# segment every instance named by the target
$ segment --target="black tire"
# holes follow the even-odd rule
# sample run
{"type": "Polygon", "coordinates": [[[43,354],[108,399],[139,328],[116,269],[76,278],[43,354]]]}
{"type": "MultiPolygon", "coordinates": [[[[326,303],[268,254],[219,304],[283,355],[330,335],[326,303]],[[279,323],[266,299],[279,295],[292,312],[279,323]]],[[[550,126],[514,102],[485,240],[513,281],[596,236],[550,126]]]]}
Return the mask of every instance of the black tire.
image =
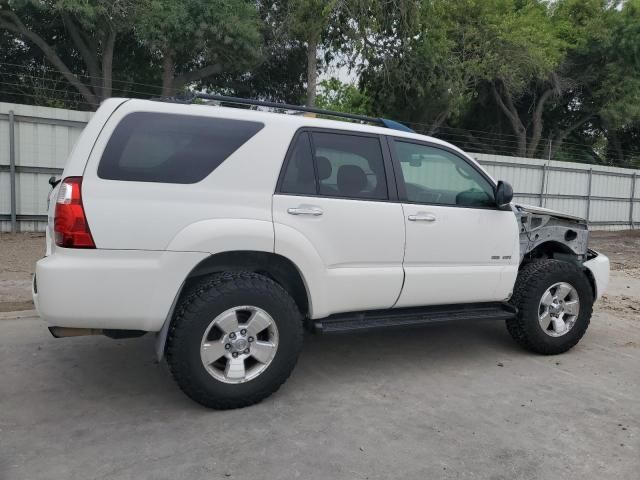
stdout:
{"type": "Polygon", "coordinates": [[[589,325],[593,306],[593,292],[585,273],[576,265],[563,261],[548,259],[542,259],[533,261],[522,266],[517,277],[513,295],[510,301],[518,310],[516,317],[506,321],[507,329],[516,342],[529,351],[545,355],[551,355],[563,353],[575,346],[584,335],[589,325]],[[578,293],[580,304],[580,310],[574,326],[565,335],[553,337],[545,333],[538,320],[540,300],[548,288],[559,282],[566,282],[572,285],[578,293]]]}
{"type": "Polygon", "coordinates": [[[242,272],[217,274],[207,278],[194,287],[176,308],[167,339],[166,356],[170,370],[176,382],[187,396],[204,406],[216,409],[228,409],[245,407],[257,403],[277,391],[289,376],[295,365],[302,346],[303,334],[302,316],[293,299],[282,287],[267,277],[253,273],[242,272]],[[208,373],[200,358],[200,344],[205,331],[214,318],[226,310],[241,305],[252,305],[267,311],[276,324],[279,336],[278,347],[272,361],[260,375],[244,383],[230,384],[218,380],[208,373]]]}

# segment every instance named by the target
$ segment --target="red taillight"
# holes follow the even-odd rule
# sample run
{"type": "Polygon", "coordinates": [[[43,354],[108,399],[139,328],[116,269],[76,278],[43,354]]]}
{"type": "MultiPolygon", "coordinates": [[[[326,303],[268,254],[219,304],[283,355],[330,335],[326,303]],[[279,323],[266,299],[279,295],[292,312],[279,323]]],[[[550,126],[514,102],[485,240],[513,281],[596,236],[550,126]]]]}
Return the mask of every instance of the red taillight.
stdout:
{"type": "Polygon", "coordinates": [[[81,193],[82,177],[67,177],[61,183],[56,203],[54,224],[54,228],[56,245],[68,248],[96,248],[90,231],[83,206],[81,193]]]}

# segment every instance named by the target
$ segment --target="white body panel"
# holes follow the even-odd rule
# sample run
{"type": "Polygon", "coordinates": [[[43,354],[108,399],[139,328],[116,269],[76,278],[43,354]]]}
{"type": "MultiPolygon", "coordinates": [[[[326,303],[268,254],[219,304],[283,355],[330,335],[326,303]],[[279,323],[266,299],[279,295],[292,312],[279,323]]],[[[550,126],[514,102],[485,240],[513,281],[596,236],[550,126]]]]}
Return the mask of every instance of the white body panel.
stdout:
{"type": "Polygon", "coordinates": [[[610,273],[610,261],[606,256],[598,252],[596,257],[587,261],[583,264],[591,273],[594,279],[596,288],[595,299],[599,298],[606,292],[610,279],[609,275],[610,273]]]}
{"type": "Polygon", "coordinates": [[[82,176],[87,164],[87,160],[95,144],[96,140],[104,128],[108,119],[127,100],[122,98],[112,98],[104,101],[85,127],[80,136],[66,163],[63,174],[63,178],[70,176],[82,176]]]}
{"type": "Polygon", "coordinates": [[[275,252],[289,258],[303,268],[312,297],[312,318],[320,318],[334,313],[370,309],[390,308],[395,302],[402,288],[403,276],[402,261],[404,250],[404,228],[401,205],[397,203],[285,195],[275,195],[273,199],[273,214],[276,243],[275,252]],[[297,207],[319,208],[323,215],[316,216],[288,214],[288,209],[297,207]],[[319,260],[310,263],[307,258],[319,260]]]}
{"type": "MultiPolygon", "coordinates": [[[[86,213],[97,248],[161,250],[177,248],[181,250],[200,250],[207,237],[193,238],[199,247],[185,243],[187,237],[174,241],[181,232],[195,224],[213,219],[245,219],[271,223],[271,200],[281,165],[294,130],[276,122],[265,123],[265,127],[230,156],[206,178],[194,184],[179,184],[104,180],[97,177],[98,165],[111,133],[124,116],[133,112],[170,112],[174,114],[196,115],[242,119],[247,116],[242,110],[171,104],[133,100],[124,104],[112,115],[94,147],[84,173],[83,190],[91,193],[83,199],[86,213]]],[[[273,251],[273,228],[268,236],[260,238],[270,244],[267,251],[273,251]]],[[[232,239],[228,239],[226,249],[234,250],[232,239]]],[[[238,232],[247,235],[238,223],[238,232]]],[[[215,236],[226,238],[213,231],[209,231],[215,236]]]]}
{"type": "Polygon", "coordinates": [[[430,205],[402,204],[406,226],[406,248],[404,260],[405,283],[396,306],[401,307],[505,300],[510,296],[517,274],[519,259],[518,229],[515,216],[511,210],[506,211],[430,205]],[[431,221],[410,221],[408,216],[427,218],[431,221]]]}
{"type": "Polygon", "coordinates": [[[33,294],[35,305],[42,317],[51,325],[83,328],[132,329],[154,331],[160,330],[166,318],[176,294],[190,270],[209,255],[204,253],[190,252],[161,252],[130,250],[91,250],[56,248],[53,254],[39,261],[36,270],[37,293],[33,294]]]}

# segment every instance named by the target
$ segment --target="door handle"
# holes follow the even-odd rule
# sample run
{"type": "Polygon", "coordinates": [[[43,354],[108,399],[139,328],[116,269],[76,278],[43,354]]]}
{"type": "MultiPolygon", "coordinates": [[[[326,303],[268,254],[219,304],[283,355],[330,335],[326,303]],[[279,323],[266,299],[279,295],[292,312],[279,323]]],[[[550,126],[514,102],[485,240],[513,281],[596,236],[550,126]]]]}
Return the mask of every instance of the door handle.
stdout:
{"type": "Polygon", "coordinates": [[[317,207],[305,207],[299,206],[301,207],[290,208],[286,211],[292,215],[301,215],[320,216],[323,214],[323,210],[317,207]]]}
{"type": "Polygon", "coordinates": [[[410,215],[408,216],[408,220],[413,221],[418,221],[433,222],[437,221],[435,215],[431,214],[418,214],[416,215],[410,215]]]}

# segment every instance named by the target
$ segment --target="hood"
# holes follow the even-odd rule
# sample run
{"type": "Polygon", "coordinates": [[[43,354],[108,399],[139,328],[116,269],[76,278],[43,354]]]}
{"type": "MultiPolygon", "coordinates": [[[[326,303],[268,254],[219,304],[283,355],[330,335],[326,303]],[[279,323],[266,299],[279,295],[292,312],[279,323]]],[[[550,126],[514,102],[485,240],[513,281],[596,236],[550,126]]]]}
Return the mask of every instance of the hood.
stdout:
{"type": "Polygon", "coordinates": [[[576,216],[557,211],[536,206],[527,205],[521,204],[514,204],[518,210],[534,214],[544,215],[571,220],[583,223],[587,223],[587,220],[581,217],[576,216]]]}

